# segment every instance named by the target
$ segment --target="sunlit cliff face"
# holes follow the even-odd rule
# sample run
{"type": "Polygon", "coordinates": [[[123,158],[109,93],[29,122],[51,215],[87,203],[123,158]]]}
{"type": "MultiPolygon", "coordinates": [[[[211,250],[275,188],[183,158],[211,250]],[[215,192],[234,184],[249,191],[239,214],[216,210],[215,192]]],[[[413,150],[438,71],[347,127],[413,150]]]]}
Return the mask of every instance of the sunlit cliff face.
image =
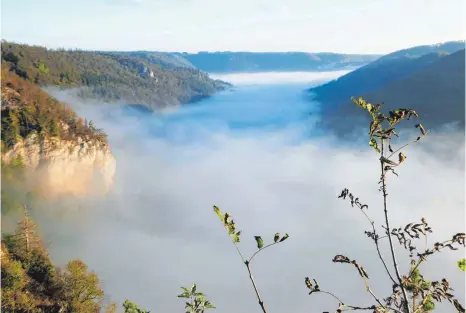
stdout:
{"type": "Polygon", "coordinates": [[[6,164],[19,157],[26,168],[26,182],[29,188],[42,197],[53,198],[62,195],[84,196],[103,195],[111,191],[116,168],[116,161],[108,145],[93,141],[65,141],[56,139],[38,140],[33,136],[17,144],[2,156],[6,164]]]}

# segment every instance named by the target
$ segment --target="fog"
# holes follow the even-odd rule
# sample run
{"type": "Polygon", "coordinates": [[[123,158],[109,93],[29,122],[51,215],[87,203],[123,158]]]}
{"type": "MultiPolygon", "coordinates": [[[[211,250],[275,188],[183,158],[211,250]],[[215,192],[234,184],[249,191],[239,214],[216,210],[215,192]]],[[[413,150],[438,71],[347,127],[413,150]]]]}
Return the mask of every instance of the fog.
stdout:
{"type": "MultiPolygon", "coordinates": [[[[122,301],[127,298],[154,312],[183,312],[184,302],[177,298],[182,286],[190,286],[194,281],[222,313],[260,312],[246,269],[212,208],[214,204],[233,215],[238,228],[243,231],[239,248],[248,257],[256,250],[254,236],[262,235],[266,244],[271,242],[275,232],[289,233],[290,239],[259,254],[252,263],[255,278],[269,312],[294,313],[333,311],[339,304],[325,293],[309,295],[303,281],[306,276],[317,279],[322,290],[331,291],[349,304],[365,306],[374,304],[355,268],[346,264],[336,264],[331,261],[336,254],[343,254],[363,265],[369,274],[371,287],[379,298],[389,296],[392,287],[377,256],[374,244],[363,232],[371,228],[364,215],[346,201],[336,198],[343,188],[347,188],[369,206],[368,213],[379,227],[383,222],[383,200],[378,188],[379,166],[377,153],[364,145],[346,143],[340,145],[338,139],[328,136],[312,136],[312,121],[303,114],[319,104],[301,100],[300,90],[322,79],[331,79],[343,73],[306,73],[306,79],[287,79],[286,74],[236,74],[221,78],[237,84],[236,90],[227,92],[201,103],[167,113],[160,113],[150,117],[129,116],[120,107],[91,101],[84,103],[67,93],[51,92],[108,133],[111,148],[117,160],[117,170],[114,189],[106,198],[79,199],[80,208],[42,221],[42,230],[52,243],[50,247],[54,261],[63,265],[72,258],[81,258],[99,275],[109,300],[122,301]],[[252,83],[278,82],[283,86],[267,87],[246,87],[252,83]],[[238,120],[248,120],[247,127],[238,120]]],[[[435,233],[428,235],[428,244],[447,239],[464,228],[464,135],[433,133],[422,142],[406,148],[407,161],[397,170],[399,177],[388,175],[388,202],[392,227],[397,227],[426,218],[435,233]]],[[[450,279],[460,302],[464,303],[464,277],[455,264],[465,251],[461,249],[432,256],[421,269],[429,280],[438,280],[444,276],[450,279]]],[[[406,273],[409,263],[406,251],[396,244],[401,268],[406,273]]],[[[382,243],[383,254],[392,270],[386,242],[382,243]]],[[[441,312],[456,312],[448,303],[439,307],[441,312]]],[[[424,250],[424,241],[420,240],[417,247],[424,250]]],[[[50,211],[61,209],[57,203],[50,211]]]]}
{"type": "Polygon", "coordinates": [[[246,73],[229,73],[223,74],[215,73],[211,73],[210,76],[215,79],[219,79],[237,85],[261,85],[266,84],[289,83],[299,83],[320,82],[327,81],[346,74],[352,70],[347,69],[328,72],[268,72],[246,73]]]}

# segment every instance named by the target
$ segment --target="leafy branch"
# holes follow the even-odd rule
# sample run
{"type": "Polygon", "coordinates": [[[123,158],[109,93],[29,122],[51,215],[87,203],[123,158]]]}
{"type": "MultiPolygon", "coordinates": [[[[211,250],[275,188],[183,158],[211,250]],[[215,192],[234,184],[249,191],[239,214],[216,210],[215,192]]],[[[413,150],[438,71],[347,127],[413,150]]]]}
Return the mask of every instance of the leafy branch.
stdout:
{"type": "MultiPolygon", "coordinates": [[[[371,117],[369,128],[369,146],[379,154],[380,170],[379,190],[383,196],[383,208],[385,224],[381,226],[385,232],[385,236],[379,236],[374,222],[368,215],[368,205],[363,204],[345,188],[337,198],[349,199],[352,207],[356,206],[363,213],[373,229],[364,233],[375,242],[378,255],[392,283],[392,292],[390,296],[384,299],[385,305],[377,298],[370,288],[368,283],[369,275],[357,261],[340,254],[334,257],[333,262],[350,264],[355,266],[365,283],[367,291],[372,295],[377,304],[372,306],[350,306],[343,303],[340,299],[330,292],[322,291],[316,281],[312,284],[308,278],[305,279],[309,293],[324,292],[335,298],[340,303],[337,312],[349,310],[370,310],[377,312],[423,313],[431,311],[435,308],[435,302],[450,301],[459,312],[465,312],[462,306],[452,293],[448,281],[444,278],[439,282],[430,282],[424,278],[419,269],[421,264],[426,261],[428,256],[442,251],[446,248],[453,250],[465,245],[465,233],[457,233],[449,240],[435,243],[432,247],[428,248],[427,243],[427,235],[433,231],[424,217],[420,223],[411,223],[399,228],[391,228],[388,211],[387,196],[387,174],[392,173],[397,176],[395,169],[405,162],[407,158],[403,151],[408,146],[418,142],[428,134],[422,124],[416,124],[415,128],[419,129],[420,135],[414,140],[394,149],[391,143],[393,136],[399,137],[394,128],[402,121],[420,117],[415,110],[403,108],[391,111],[386,115],[379,111],[383,104],[372,105],[361,98],[351,98],[356,105],[366,111],[371,117]],[[401,275],[392,238],[408,251],[411,258],[411,267],[407,275],[401,275]],[[382,255],[379,245],[380,240],[386,238],[389,242],[389,250],[395,275],[393,275],[382,255]],[[425,251],[418,252],[414,241],[422,236],[425,240],[425,251]],[[407,297],[409,292],[411,298],[407,297]]],[[[462,265],[464,269],[464,258],[462,265]]]]}
{"type": "Polygon", "coordinates": [[[177,296],[180,298],[185,298],[189,300],[185,302],[185,307],[186,313],[204,313],[205,310],[210,309],[215,309],[215,306],[209,301],[205,299],[205,294],[201,293],[202,292],[197,292],[197,287],[195,283],[194,283],[191,288],[181,287],[184,292],[177,296]]]}
{"type": "Polygon", "coordinates": [[[236,229],[236,225],[230,213],[222,213],[220,209],[216,206],[213,206],[213,209],[219,218],[232,241],[238,253],[246,267],[258,301],[263,313],[267,313],[265,307],[264,302],[261,297],[256,283],[252,273],[251,267],[251,263],[254,257],[259,253],[270,247],[283,242],[290,237],[287,233],[282,236],[281,237],[280,233],[275,233],[273,240],[274,242],[264,246],[264,242],[261,236],[254,236],[257,246],[258,250],[248,259],[245,258],[239,249],[238,244],[240,241],[241,231],[236,229]]]}

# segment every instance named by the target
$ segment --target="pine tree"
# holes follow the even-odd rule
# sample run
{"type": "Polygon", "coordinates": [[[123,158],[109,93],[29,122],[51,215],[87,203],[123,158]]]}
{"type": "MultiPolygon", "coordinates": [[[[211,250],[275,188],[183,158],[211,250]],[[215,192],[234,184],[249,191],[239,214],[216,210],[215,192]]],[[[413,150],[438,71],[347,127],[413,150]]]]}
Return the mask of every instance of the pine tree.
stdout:
{"type": "Polygon", "coordinates": [[[19,222],[14,236],[15,242],[15,253],[19,256],[27,257],[30,253],[33,248],[42,248],[43,244],[37,232],[37,227],[33,220],[30,218],[27,205],[23,205],[24,213],[22,220],[19,222]]]}

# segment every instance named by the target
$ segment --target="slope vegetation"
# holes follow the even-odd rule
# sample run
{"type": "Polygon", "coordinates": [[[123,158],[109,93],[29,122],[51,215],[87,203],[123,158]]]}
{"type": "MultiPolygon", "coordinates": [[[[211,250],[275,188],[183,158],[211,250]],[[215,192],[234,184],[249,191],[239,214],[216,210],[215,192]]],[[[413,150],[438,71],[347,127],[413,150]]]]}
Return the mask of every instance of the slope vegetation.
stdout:
{"type": "Polygon", "coordinates": [[[106,135],[103,131],[96,128],[93,124],[89,125],[84,119],[78,117],[74,111],[67,105],[62,103],[51,97],[37,85],[19,76],[15,73],[9,71],[7,66],[2,66],[1,87],[1,117],[2,115],[1,132],[2,152],[6,151],[22,140],[33,134],[43,139],[53,137],[59,138],[65,140],[75,140],[79,137],[83,137],[89,140],[95,139],[105,144],[107,143],[106,135]]]}
{"type": "MultiPolygon", "coordinates": [[[[436,128],[449,123],[456,123],[459,127],[464,127],[465,121],[465,50],[463,49],[450,55],[441,58],[422,69],[408,76],[391,82],[370,92],[359,94],[353,94],[353,96],[362,96],[371,103],[379,103],[383,99],[385,109],[390,110],[404,107],[408,107],[423,113],[420,117],[423,123],[429,128],[436,128]]],[[[360,116],[359,110],[351,101],[347,100],[341,106],[323,112],[324,126],[329,127],[340,134],[351,132],[354,118],[360,116]]]]}
{"type": "Polygon", "coordinates": [[[84,98],[93,98],[109,102],[136,103],[144,104],[153,108],[182,104],[208,96],[226,87],[224,83],[210,79],[208,75],[194,68],[183,67],[169,68],[165,67],[163,62],[157,62],[152,58],[146,57],[142,58],[137,55],[83,51],[57,50],[50,50],[43,47],[16,44],[3,41],[2,46],[2,59],[10,70],[25,79],[41,86],[47,86],[54,85],[66,88],[79,87],[78,94],[84,98]]]}
{"type": "Polygon", "coordinates": [[[324,111],[332,112],[336,107],[348,102],[348,99],[352,96],[357,96],[369,93],[395,81],[405,78],[429,66],[447,55],[465,48],[464,41],[447,42],[447,43],[429,46],[420,46],[402,50],[386,55],[371,63],[326,84],[309,89],[312,97],[321,103],[324,111]]]}

